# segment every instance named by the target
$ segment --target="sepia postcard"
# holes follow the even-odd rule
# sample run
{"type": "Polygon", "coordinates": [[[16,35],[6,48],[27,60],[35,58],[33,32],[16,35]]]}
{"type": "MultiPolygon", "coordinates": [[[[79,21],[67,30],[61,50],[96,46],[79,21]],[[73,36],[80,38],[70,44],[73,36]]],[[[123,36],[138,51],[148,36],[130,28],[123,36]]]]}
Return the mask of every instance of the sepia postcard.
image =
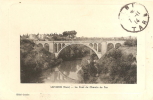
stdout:
{"type": "Polygon", "coordinates": [[[152,19],[153,13],[153,1],[145,1],[135,0],[137,1],[125,0],[121,1],[117,0],[114,1],[110,0],[98,0],[96,1],[92,0],[88,1],[84,0],[80,1],[58,1],[60,0],[43,1],[39,0],[33,1],[28,0],[24,1],[11,1],[0,1],[0,7],[1,37],[0,42],[1,46],[0,50],[1,54],[0,63],[1,70],[0,71],[0,100],[32,100],[36,99],[45,100],[82,100],[80,99],[89,100],[102,100],[100,99],[109,100],[153,100],[153,88],[152,86],[153,80],[152,68],[153,52],[153,23],[152,19]]]}

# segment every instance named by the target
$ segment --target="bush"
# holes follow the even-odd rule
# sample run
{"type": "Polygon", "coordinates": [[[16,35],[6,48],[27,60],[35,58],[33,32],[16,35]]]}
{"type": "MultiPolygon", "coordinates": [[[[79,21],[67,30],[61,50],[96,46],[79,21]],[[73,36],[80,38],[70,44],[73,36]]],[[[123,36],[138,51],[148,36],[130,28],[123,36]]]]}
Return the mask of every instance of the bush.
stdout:
{"type": "Polygon", "coordinates": [[[135,39],[129,39],[125,41],[124,44],[124,45],[129,46],[137,46],[137,40],[135,39]]]}
{"type": "Polygon", "coordinates": [[[41,78],[40,80],[41,73],[44,69],[51,68],[53,68],[55,65],[60,63],[62,61],[60,60],[54,59],[54,55],[52,54],[48,51],[42,47],[39,47],[39,45],[37,45],[33,42],[29,40],[23,39],[21,39],[20,42],[20,60],[21,76],[21,82],[23,83],[38,82],[42,82],[41,78]]]}
{"type": "Polygon", "coordinates": [[[137,66],[135,62],[134,64],[135,60],[133,56],[133,54],[127,54],[123,53],[120,49],[113,49],[109,51],[100,59],[99,58],[98,64],[101,71],[101,77],[100,75],[101,80],[106,82],[107,83],[126,83],[131,84],[136,83],[137,79],[136,81],[137,71],[137,66]]]}

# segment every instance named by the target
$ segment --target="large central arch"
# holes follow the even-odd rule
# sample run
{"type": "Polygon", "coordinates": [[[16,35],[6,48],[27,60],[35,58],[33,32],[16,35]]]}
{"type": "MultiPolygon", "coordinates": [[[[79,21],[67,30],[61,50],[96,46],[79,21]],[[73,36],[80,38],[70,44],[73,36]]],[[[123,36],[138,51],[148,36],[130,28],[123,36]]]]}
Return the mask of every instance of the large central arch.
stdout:
{"type": "Polygon", "coordinates": [[[100,58],[97,51],[93,48],[86,44],[76,43],[74,44],[65,44],[65,46],[60,49],[57,53],[56,57],[58,58],[58,57],[62,50],[71,45],[77,45],[78,44],[83,45],[89,48],[94,51],[94,52],[97,56],[99,58],[100,60],[100,58]]]}

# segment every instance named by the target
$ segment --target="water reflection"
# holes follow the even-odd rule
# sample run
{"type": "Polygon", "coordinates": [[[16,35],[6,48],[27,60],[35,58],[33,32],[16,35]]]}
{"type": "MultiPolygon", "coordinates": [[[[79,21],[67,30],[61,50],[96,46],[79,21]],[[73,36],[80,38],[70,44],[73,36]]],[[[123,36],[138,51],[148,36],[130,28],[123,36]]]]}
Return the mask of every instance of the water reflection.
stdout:
{"type": "Polygon", "coordinates": [[[73,60],[71,61],[64,61],[60,64],[59,68],[60,72],[64,74],[66,76],[72,79],[78,80],[77,74],[80,69],[81,69],[80,64],[81,64],[81,60],[73,60]]]}

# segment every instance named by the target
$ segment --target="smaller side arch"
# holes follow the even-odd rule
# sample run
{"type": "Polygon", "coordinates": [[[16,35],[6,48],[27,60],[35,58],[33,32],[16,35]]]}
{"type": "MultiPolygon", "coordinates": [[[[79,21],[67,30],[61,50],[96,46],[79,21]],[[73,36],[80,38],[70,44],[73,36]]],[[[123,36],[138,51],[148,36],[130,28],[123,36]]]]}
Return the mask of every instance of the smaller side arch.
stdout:
{"type": "Polygon", "coordinates": [[[43,44],[41,43],[36,44],[39,46],[37,47],[43,47],[43,44]]]}
{"type": "Polygon", "coordinates": [[[60,42],[58,45],[58,51],[61,50],[62,47],[60,46],[62,46],[60,42]]]}
{"type": "Polygon", "coordinates": [[[114,44],[112,43],[108,43],[107,46],[107,51],[108,51],[114,48],[114,44]]]}
{"type": "Polygon", "coordinates": [[[117,49],[121,46],[121,43],[116,43],[115,46],[116,50],[117,49]]]}
{"type": "Polygon", "coordinates": [[[94,43],[94,48],[97,52],[97,43],[94,43]]]}
{"type": "Polygon", "coordinates": [[[57,49],[57,44],[55,42],[54,47],[54,52],[57,53],[58,52],[57,49]]]}
{"type": "Polygon", "coordinates": [[[98,52],[101,52],[102,44],[100,43],[98,43],[98,52]]]}
{"type": "Polygon", "coordinates": [[[91,47],[93,47],[93,44],[91,43],[88,45],[91,47]]]}
{"type": "Polygon", "coordinates": [[[62,45],[62,49],[65,45],[65,44],[64,42],[62,45]]]}
{"type": "Polygon", "coordinates": [[[46,43],[45,42],[44,47],[48,52],[49,50],[49,45],[50,44],[46,43]]]}

